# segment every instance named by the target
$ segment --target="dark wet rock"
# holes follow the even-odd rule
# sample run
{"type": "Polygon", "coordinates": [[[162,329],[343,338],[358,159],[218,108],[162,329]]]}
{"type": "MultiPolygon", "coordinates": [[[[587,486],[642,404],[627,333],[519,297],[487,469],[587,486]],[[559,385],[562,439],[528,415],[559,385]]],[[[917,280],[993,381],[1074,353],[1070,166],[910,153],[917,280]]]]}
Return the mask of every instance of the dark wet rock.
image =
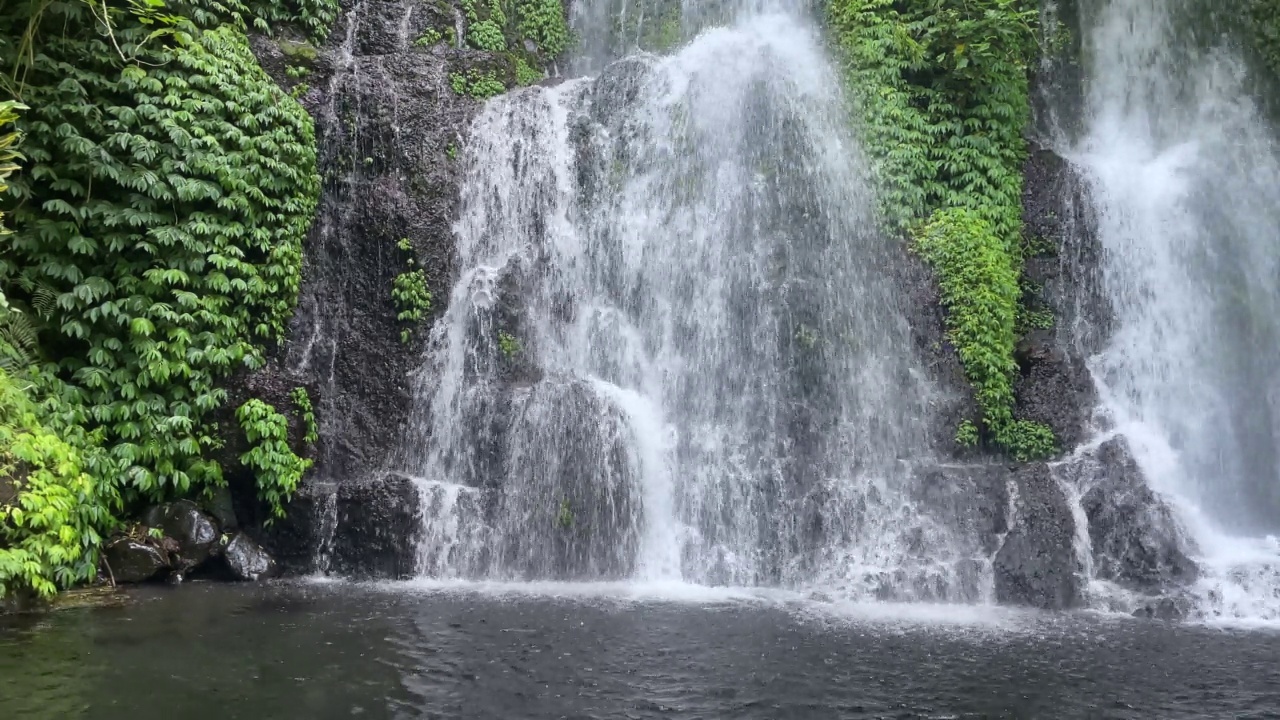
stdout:
{"type": "Polygon", "coordinates": [[[278,568],[272,557],[257,543],[245,533],[240,532],[233,535],[222,552],[227,568],[235,579],[245,581],[252,581],[271,578],[278,574],[278,568]]]}
{"type": "Polygon", "coordinates": [[[217,526],[194,502],[183,500],[152,507],[145,512],[142,519],[144,525],[162,530],[166,536],[177,542],[177,556],[174,566],[181,570],[188,570],[204,563],[218,548],[221,535],[217,526]]]}
{"type": "Polygon", "coordinates": [[[204,506],[207,512],[224,531],[236,530],[239,525],[235,510],[233,497],[230,489],[224,486],[214,490],[212,499],[208,500],[204,506]]]}
{"type": "Polygon", "coordinates": [[[1100,350],[1110,331],[1113,313],[1102,284],[1102,249],[1085,181],[1067,161],[1047,148],[1035,146],[1026,161],[1023,212],[1027,238],[1031,238],[1024,268],[1025,286],[1031,289],[1021,300],[1028,309],[1052,315],[1052,328],[1033,328],[1020,339],[1015,353],[1020,371],[1015,383],[1016,417],[1046,423],[1056,432],[1063,452],[1069,452],[1091,434],[1090,420],[1097,396],[1085,360],[1100,350]]]}
{"type": "Polygon", "coordinates": [[[331,572],[342,576],[360,578],[397,579],[411,577],[416,569],[416,540],[422,528],[421,497],[414,480],[401,474],[388,473],[363,482],[347,483],[340,486],[336,498],[336,523],[333,535],[331,572]]]}
{"type": "Polygon", "coordinates": [[[267,552],[273,556],[282,575],[307,575],[322,569],[316,565],[320,551],[331,542],[334,528],[337,485],[307,483],[302,485],[289,503],[285,507],[286,515],[282,518],[277,518],[270,526],[255,531],[255,536],[267,552]]]}
{"type": "Polygon", "coordinates": [[[1134,617],[1175,622],[1179,622],[1187,618],[1192,609],[1192,603],[1186,597],[1179,596],[1175,597],[1165,597],[1154,599],[1131,613],[1134,617]]]}
{"type": "Polygon", "coordinates": [[[962,536],[976,538],[979,544],[978,552],[988,558],[998,550],[1002,538],[1008,531],[1008,479],[1013,475],[1008,465],[999,463],[927,465],[915,470],[918,477],[913,498],[920,506],[928,508],[933,517],[962,536]]]}
{"type": "Polygon", "coordinates": [[[1158,592],[1190,584],[1198,578],[1198,567],[1189,555],[1194,551],[1186,545],[1185,533],[1165,500],[1151,490],[1124,440],[1116,437],[1064,464],[1060,472],[1082,490],[1081,504],[1087,517],[1096,577],[1144,592],[1158,592]]]}
{"type": "Polygon", "coordinates": [[[109,568],[111,577],[118,583],[139,583],[154,579],[163,573],[167,573],[171,567],[168,553],[155,544],[131,538],[125,537],[110,542],[103,549],[103,557],[109,568]]]}
{"type": "Polygon", "coordinates": [[[1014,522],[994,560],[995,588],[998,602],[1008,604],[1027,605],[1047,609],[1068,609],[1081,605],[1083,585],[1074,547],[1075,524],[1067,498],[1045,463],[1034,463],[1021,468],[1012,476],[1017,492],[1014,502],[1014,522]]]}

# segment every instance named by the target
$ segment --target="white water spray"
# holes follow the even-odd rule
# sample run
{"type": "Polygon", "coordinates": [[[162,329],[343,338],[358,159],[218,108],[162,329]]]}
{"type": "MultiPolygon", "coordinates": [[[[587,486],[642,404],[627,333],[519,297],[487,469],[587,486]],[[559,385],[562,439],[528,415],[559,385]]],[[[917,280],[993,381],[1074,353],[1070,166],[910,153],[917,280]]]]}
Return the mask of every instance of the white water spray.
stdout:
{"type": "MultiPolygon", "coordinates": [[[[906,459],[924,461],[930,390],[920,378],[890,269],[895,249],[878,232],[860,150],[850,132],[849,111],[815,25],[798,13],[767,12],[763,3],[740,11],[728,25],[708,28],[669,57],[641,54],[607,65],[594,77],[514,93],[490,101],[472,129],[457,237],[461,275],[428,352],[404,466],[422,481],[428,508],[419,566],[426,577],[501,580],[628,580],[821,588],[854,597],[975,601],[987,596],[991,570],[978,541],[921,508],[919,482],[906,459]]],[[[700,29],[719,17],[684,3],[681,16],[700,29]]]]}
{"type": "Polygon", "coordinates": [[[1280,549],[1271,533],[1280,530],[1280,247],[1280,161],[1274,131],[1250,97],[1244,60],[1218,36],[1210,36],[1212,3],[1174,3],[1163,0],[1084,0],[1079,4],[1086,76],[1086,115],[1083,137],[1065,150],[1086,174],[1098,212],[1100,237],[1105,250],[1105,283],[1117,317],[1117,330],[1092,368],[1113,427],[1127,437],[1152,487],[1170,498],[1198,545],[1204,576],[1194,590],[1206,618],[1280,619],[1280,549]]]}

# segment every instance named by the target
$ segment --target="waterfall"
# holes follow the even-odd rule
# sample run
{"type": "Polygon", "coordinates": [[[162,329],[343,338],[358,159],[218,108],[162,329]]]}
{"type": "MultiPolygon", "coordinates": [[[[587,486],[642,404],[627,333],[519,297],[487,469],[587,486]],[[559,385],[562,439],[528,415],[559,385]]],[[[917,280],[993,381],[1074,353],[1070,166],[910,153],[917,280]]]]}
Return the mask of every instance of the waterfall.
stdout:
{"type": "Polygon", "coordinates": [[[850,595],[900,599],[979,600],[989,595],[990,561],[975,538],[925,507],[917,466],[927,462],[931,388],[917,365],[892,268],[902,249],[879,232],[867,173],[835,71],[816,25],[802,10],[775,3],[748,3],[734,13],[715,2],[676,4],[682,46],[662,56],[639,51],[608,63],[603,59],[634,48],[613,36],[616,2],[582,0],[574,8],[591,75],[490,100],[470,131],[457,234],[459,275],[418,377],[415,407],[400,464],[422,487],[424,515],[417,568],[422,576],[476,579],[623,579],[835,589],[850,595]]]}
{"type": "Polygon", "coordinates": [[[1280,521],[1280,237],[1280,156],[1274,143],[1275,130],[1253,98],[1246,59],[1217,26],[1212,2],[1173,3],[1166,0],[1080,0],[1078,6],[1084,77],[1084,117],[1079,137],[1063,138],[1063,150],[1086,175],[1097,211],[1106,286],[1118,323],[1108,345],[1093,361],[1092,371],[1111,425],[1129,440],[1151,486],[1170,499],[1199,550],[1203,576],[1194,589],[1200,612],[1209,617],[1280,618],[1280,521]]]}

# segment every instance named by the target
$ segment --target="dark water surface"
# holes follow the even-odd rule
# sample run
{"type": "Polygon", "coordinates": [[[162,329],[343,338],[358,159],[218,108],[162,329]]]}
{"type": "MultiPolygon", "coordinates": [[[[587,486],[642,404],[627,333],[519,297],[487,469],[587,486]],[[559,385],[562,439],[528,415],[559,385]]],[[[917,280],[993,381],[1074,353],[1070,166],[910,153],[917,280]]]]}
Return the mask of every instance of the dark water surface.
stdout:
{"type": "Polygon", "coordinates": [[[1082,615],[1034,615],[983,609],[891,609],[769,599],[738,599],[704,590],[686,590],[677,598],[639,598],[622,588],[551,586],[537,594],[334,584],[197,585],[139,591],[126,607],[62,612],[42,617],[0,621],[0,720],[51,719],[572,718],[1280,718],[1280,631],[1231,630],[1082,615]]]}

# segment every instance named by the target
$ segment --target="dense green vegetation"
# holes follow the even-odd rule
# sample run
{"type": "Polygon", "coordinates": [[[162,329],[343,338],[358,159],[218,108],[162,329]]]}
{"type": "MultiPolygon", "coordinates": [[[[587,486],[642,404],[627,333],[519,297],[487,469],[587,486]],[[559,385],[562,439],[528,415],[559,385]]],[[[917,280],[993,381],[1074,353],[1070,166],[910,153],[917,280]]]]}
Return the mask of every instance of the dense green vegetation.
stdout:
{"type": "MultiPolygon", "coordinates": [[[[174,11],[153,0],[126,10],[94,2],[12,2],[0,16],[0,60],[6,68],[4,90],[22,105],[17,138],[6,137],[0,148],[19,147],[28,161],[11,182],[10,233],[0,254],[0,350],[5,359],[0,385],[0,488],[0,592],[48,593],[96,573],[98,540],[128,508],[221,486],[222,470],[209,454],[222,444],[211,417],[226,399],[218,381],[236,371],[258,369],[270,344],[280,340],[298,294],[303,238],[310,225],[320,191],[312,119],[258,66],[242,29],[276,29],[286,22],[320,41],[337,13],[337,2],[193,2],[174,11]]],[[[296,485],[306,462],[278,448],[280,418],[250,403],[237,413],[254,447],[242,460],[256,474],[261,498],[276,511],[296,485]]]]}
{"type": "MultiPolygon", "coordinates": [[[[456,94],[482,99],[505,92],[509,87],[531,85],[545,78],[545,65],[568,49],[571,40],[563,0],[459,0],[466,23],[462,38],[467,46],[491,54],[493,62],[483,63],[484,67],[462,67],[450,73],[450,84],[456,94]]],[[[450,24],[426,29],[415,43],[427,47],[444,42],[454,44],[454,29],[450,24]]]]}
{"type": "MultiPolygon", "coordinates": [[[[829,0],[829,20],[845,62],[845,73],[863,116],[863,133],[882,181],[881,196],[887,222],[914,238],[914,247],[938,272],[952,341],[960,356],[982,412],[982,436],[1020,460],[1042,457],[1057,451],[1052,432],[1043,425],[1013,419],[1013,386],[1022,261],[1022,166],[1027,152],[1023,132],[1030,119],[1028,67],[1038,53],[1037,7],[1027,0],[829,0]]],[[[958,442],[976,445],[975,424],[959,427],[958,442]]]]}
{"type": "Polygon", "coordinates": [[[1247,11],[1248,27],[1252,30],[1254,43],[1258,51],[1273,73],[1280,74],[1280,0],[1248,0],[1247,11]]]}

